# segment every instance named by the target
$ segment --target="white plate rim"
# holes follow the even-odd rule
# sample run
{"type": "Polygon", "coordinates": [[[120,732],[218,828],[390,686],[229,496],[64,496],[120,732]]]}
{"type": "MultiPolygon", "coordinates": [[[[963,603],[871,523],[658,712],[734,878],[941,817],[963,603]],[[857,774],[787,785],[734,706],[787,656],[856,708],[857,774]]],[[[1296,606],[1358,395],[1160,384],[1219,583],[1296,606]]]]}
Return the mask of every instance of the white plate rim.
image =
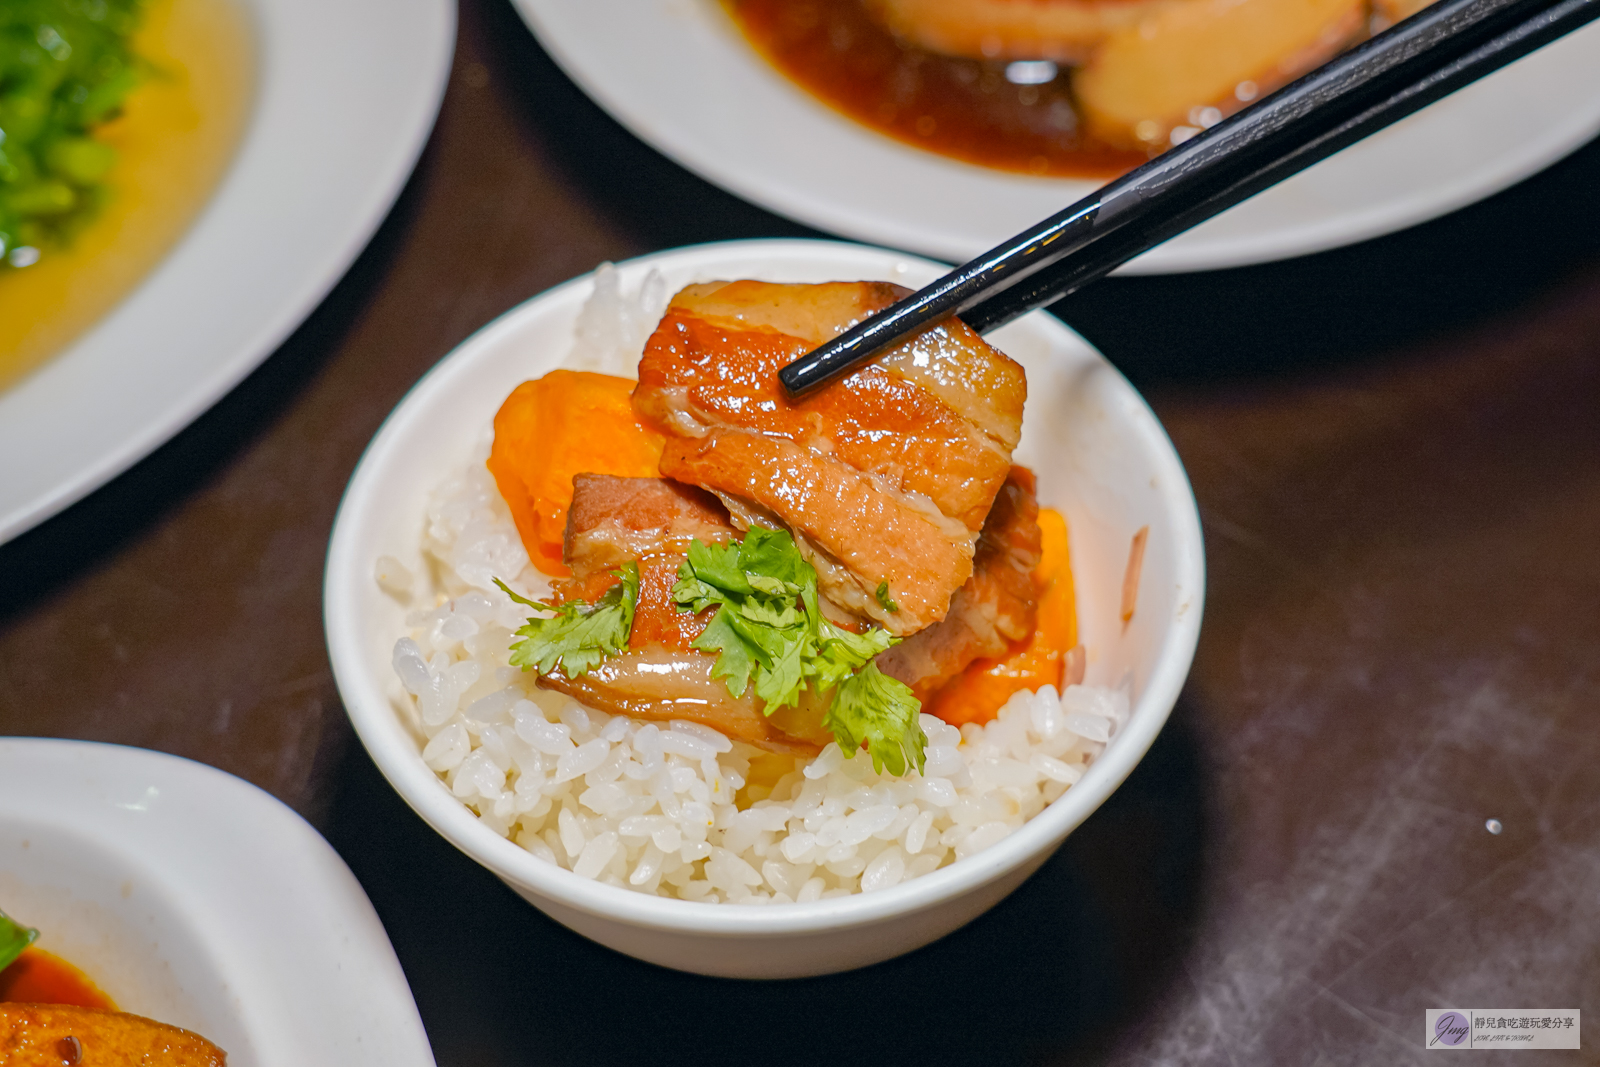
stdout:
{"type": "MultiPolygon", "coordinates": [[[[430,1067],[435,1061],[407,982],[384,929],[359,883],[329,843],[297,814],[265,791],[217,768],[166,753],[106,743],[62,739],[10,737],[0,741],[0,816],[38,825],[37,834],[60,830],[114,852],[135,852],[182,887],[182,904],[209,930],[226,932],[201,942],[207,950],[248,967],[249,976],[227,971],[221,976],[242,986],[266,984],[272,994],[243,1006],[255,1028],[282,1027],[301,1045],[339,1050],[338,1061],[357,1067],[430,1067]],[[252,845],[229,851],[229,863],[215,862],[203,849],[220,822],[252,845]],[[306,1033],[331,1007],[350,1029],[339,1034],[306,1033]],[[315,901],[317,931],[337,936],[315,938],[312,926],[292,922],[298,908],[315,901]],[[339,981],[318,980],[318,969],[295,964],[316,957],[340,975],[339,981]],[[380,1019],[366,1030],[360,1020],[376,1014],[380,1019]]],[[[259,1060],[261,1067],[301,1067],[301,1063],[273,1056],[259,1060]]]]}
{"type": "Polygon", "coordinates": [[[26,457],[28,470],[0,473],[0,544],[77,502],[156,449],[220,399],[271,354],[324,298],[366,246],[413,170],[439,111],[454,52],[456,9],[451,0],[350,0],[332,7],[309,0],[238,0],[253,24],[257,79],[247,125],[229,168],[190,227],[158,265],[113,309],[63,351],[0,395],[0,455],[26,457]],[[337,190],[332,203],[321,202],[329,225],[283,243],[289,262],[278,269],[269,293],[231,319],[231,327],[173,343],[163,324],[182,317],[195,289],[227,282],[238,290],[260,284],[250,241],[272,241],[273,228],[291,232],[322,187],[337,190]],[[339,50],[346,71],[329,70],[335,37],[319,39],[314,28],[319,17],[336,38],[367,26],[372,45],[339,50]],[[120,408],[139,393],[138,374],[125,364],[140,362],[162,381],[160,391],[126,412],[120,408]],[[342,76],[363,79],[359,91],[312,93],[319,83],[337,84],[342,76]],[[266,182],[267,173],[295,184],[289,189],[266,182]],[[286,152],[296,166],[274,168],[286,152]],[[382,33],[371,34],[372,23],[387,19],[382,33]]]}
{"type": "MultiPolygon", "coordinates": [[[[861,927],[888,917],[934,908],[1022,867],[1076,828],[1128,777],[1163,727],[1187,677],[1198,642],[1205,595],[1204,553],[1198,506],[1174,446],[1143,397],[1090,345],[1061,321],[1035,311],[1037,326],[1084,348],[1121,382],[1140,431],[1157,450],[1160,491],[1183,530],[1176,579],[1190,607],[1173,621],[1154,672],[1135,702],[1129,725],[1063,797],[1000,842],[953,865],[877,893],[771,908],[701,905],[638,893],[589,881],[546,862],[484,827],[421,760],[417,745],[396,716],[380,683],[357,665],[365,661],[356,581],[371,581],[371,560],[363,559],[355,517],[379,478],[379,459],[392,441],[415,432],[411,424],[425,397],[454,378],[470,373],[475,353],[485,351],[547,305],[563,302],[576,306],[588,297],[591,275],[585,274],[540,293],[483,326],[425,374],[386,418],[359,461],[336,515],[325,572],[324,623],[336,683],[354,728],[376,764],[409,806],[445,839],[502,878],[531,887],[557,903],[585,913],[645,928],[729,938],[749,933],[798,934],[861,927]]],[[[637,277],[652,266],[708,267],[725,275],[762,264],[828,261],[831,270],[863,277],[885,259],[937,270],[945,265],[886,249],[807,239],[772,239],[709,243],[645,255],[618,265],[637,277]]]]}
{"type": "MultiPolygon", "coordinates": [[[[864,176],[890,164],[921,183],[937,183],[961,175],[959,191],[971,197],[980,171],[984,196],[1032,196],[1040,189],[1052,190],[1036,211],[977,241],[968,233],[940,230],[937,218],[885,214],[806,183],[784,167],[718,151],[682,114],[666,114],[653,95],[617,74],[631,65],[605,61],[605,50],[572,29],[561,0],[511,0],[527,24],[568,76],[630,131],[685,168],[769,210],[840,236],[958,262],[970,260],[1020,230],[1092,192],[1098,183],[1086,180],[1046,180],[992,171],[929,154],[865,130],[817,102],[766,66],[763,86],[741,69],[739,82],[768,103],[782,99],[784,123],[796,139],[823,137],[834,150],[843,145],[870,156],[874,167],[859,167],[864,176]]],[[[1316,253],[1374,238],[1434,219],[1505,189],[1571,153],[1600,133],[1600,85],[1582,99],[1535,115],[1529,140],[1507,153],[1488,144],[1467,170],[1445,170],[1376,199],[1350,198],[1333,217],[1303,219],[1290,226],[1251,225],[1244,233],[1219,234],[1219,225],[1235,229],[1241,213],[1257,213],[1248,203],[1125,264],[1117,274],[1146,275],[1234,268],[1316,253]]],[[[1444,130],[1487,98],[1486,83],[1469,88],[1321,164],[1286,183],[1300,192],[1317,182],[1314,198],[1341,191],[1344,179],[1366,166],[1391,167],[1396,133],[1444,130]]],[[[1525,95],[1559,59],[1564,77],[1600,62],[1600,26],[1590,26],[1490,77],[1497,86],[1516,80],[1516,91],[1525,95]]],[[[731,25],[711,33],[696,25],[694,64],[753,66],[731,25]]],[[[716,0],[648,0],[645,10],[657,9],[654,30],[706,21],[716,0]]],[[[1286,194],[1271,189],[1257,196],[1280,202],[1286,194]]]]}

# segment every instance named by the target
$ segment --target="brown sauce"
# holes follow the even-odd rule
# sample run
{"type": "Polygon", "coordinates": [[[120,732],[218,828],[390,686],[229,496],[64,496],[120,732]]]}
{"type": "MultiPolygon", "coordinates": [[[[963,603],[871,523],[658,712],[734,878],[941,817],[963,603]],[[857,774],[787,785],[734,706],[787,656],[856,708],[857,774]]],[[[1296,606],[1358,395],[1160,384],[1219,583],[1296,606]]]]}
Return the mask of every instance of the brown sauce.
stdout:
{"type": "Polygon", "coordinates": [[[867,14],[860,0],[725,0],[725,6],[750,43],[776,68],[820,100],[853,119],[898,140],[952,158],[1007,171],[1061,177],[1108,179],[1147,160],[1145,153],[1113,149],[1082,134],[1065,66],[1043,84],[1015,84],[1006,77],[1008,63],[942,56],[901,41],[867,14]]]}
{"type": "Polygon", "coordinates": [[[83,972],[63,959],[36,947],[29,947],[9,966],[0,972],[0,1002],[43,1004],[57,1004],[115,1011],[117,1006],[83,972]]]}

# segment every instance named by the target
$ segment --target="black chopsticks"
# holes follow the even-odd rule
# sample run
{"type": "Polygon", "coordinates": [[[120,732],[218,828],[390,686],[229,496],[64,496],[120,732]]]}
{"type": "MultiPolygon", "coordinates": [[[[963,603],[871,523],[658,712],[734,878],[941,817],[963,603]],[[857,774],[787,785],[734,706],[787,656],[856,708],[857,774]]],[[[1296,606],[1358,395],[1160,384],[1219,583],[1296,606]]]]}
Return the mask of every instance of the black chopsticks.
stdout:
{"type": "Polygon", "coordinates": [[[1435,4],[1101,188],[1097,192],[960,267],[783,368],[779,376],[790,393],[803,393],[936,321],[957,314],[978,333],[986,332],[1081,288],[1135,256],[1351,144],[1599,17],[1600,0],[1439,0],[1435,4]]]}

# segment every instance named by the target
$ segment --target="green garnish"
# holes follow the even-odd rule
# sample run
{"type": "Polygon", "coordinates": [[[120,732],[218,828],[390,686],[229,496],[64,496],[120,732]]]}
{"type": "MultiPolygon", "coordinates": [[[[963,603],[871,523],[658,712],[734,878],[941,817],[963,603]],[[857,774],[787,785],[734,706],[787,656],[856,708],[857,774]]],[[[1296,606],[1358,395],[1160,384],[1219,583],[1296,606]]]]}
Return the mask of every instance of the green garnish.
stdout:
{"type": "Polygon", "coordinates": [[[143,68],[128,46],[145,0],[5,0],[0,5],[0,191],[0,256],[14,267],[34,263],[42,246],[63,244],[105,199],[103,180],[117,158],[113,149],[92,137],[95,128],[118,113],[128,93],[141,79],[143,68]]]}
{"type": "Polygon", "coordinates": [[[798,703],[802,688],[835,692],[824,719],[848,759],[865,743],[876,770],[903,774],[908,763],[922,769],[926,740],[917,717],[921,707],[908,686],[879,672],[871,660],[898,640],[877,627],[858,635],[834,626],[821,615],[815,569],[801,557],[788,532],[750,528],[743,541],[717,547],[693,541],[671,594],[681,610],[698,613],[714,606],[717,611],[693,647],[718,654],[712,677],[725,680],[731,694],[739,698],[752,682],[767,714],[798,703]]]}
{"type": "Polygon", "coordinates": [[[881,770],[879,756],[895,776],[906,772],[902,739],[915,738],[912,758],[918,770],[922,769],[925,740],[918,719],[922,706],[907,685],[882,673],[871,661],[840,684],[824,720],[848,756],[865,742],[874,759],[875,769],[881,770]]]}
{"type": "Polygon", "coordinates": [[[37,939],[39,932],[35,929],[21,926],[0,911],[0,970],[3,970],[16,960],[27,947],[37,939]]]}
{"type": "Polygon", "coordinates": [[[516,634],[521,640],[511,644],[510,664],[545,675],[559,668],[570,678],[577,678],[597,666],[606,657],[623,651],[627,645],[638,599],[640,578],[637,563],[627,562],[614,573],[621,579],[592,604],[573,600],[560,605],[550,605],[530,600],[517,594],[497,578],[494,582],[515,601],[540,611],[554,613],[552,618],[530,618],[516,634]]]}
{"type": "Polygon", "coordinates": [[[884,581],[876,589],[875,596],[880,606],[892,614],[898,614],[900,610],[896,602],[890,597],[888,582],[884,581]]]}

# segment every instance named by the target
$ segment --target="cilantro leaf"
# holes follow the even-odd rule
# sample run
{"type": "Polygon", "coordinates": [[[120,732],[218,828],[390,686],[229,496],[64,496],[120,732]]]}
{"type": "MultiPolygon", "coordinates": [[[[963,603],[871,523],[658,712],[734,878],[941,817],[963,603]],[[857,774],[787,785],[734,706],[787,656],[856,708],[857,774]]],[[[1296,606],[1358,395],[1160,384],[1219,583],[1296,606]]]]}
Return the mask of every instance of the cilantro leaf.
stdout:
{"type": "Polygon", "coordinates": [[[835,687],[858,668],[871,661],[876,655],[897,643],[897,639],[884,630],[875,628],[856,634],[835,627],[823,620],[824,640],[812,669],[819,691],[835,687]]]}
{"type": "Polygon", "coordinates": [[[777,647],[772,650],[771,660],[758,675],[756,681],[756,693],[764,702],[767,715],[778,708],[797,705],[805,679],[805,661],[810,642],[803,639],[774,642],[777,647]]]}
{"type": "Polygon", "coordinates": [[[712,618],[706,629],[692,644],[697,649],[718,654],[718,659],[712,670],[712,679],[725,680],[731,695],[737,698],[742,696],[759,661],[760,650],[741,633],[734,623],[735,613],[725,613],[719,610],[712,618]]]}
{"type": "Polygon", "coordinates": [[[546,676],[558,668],[571,678],[579,677],[600,664],[606,657],[622,652],[628,643],[638,599],[640,578],[637,563],[629,561],[615,572],[620,580],[592,604],[576,601],[553,605],[531,601],[517,595],[496,579],[497,584],[516,601],[540,611],[554,613],[552,618],[529,617],[526,625],[515,633],[521,640],[511,644],[511,664],[546,676]]]}
{"type": "Polygon", "coordinates": [[[898,614],[900,610],[898,604],[890,597],[888,581],[884,580],[879,585],[874,593],[879,605],[892,614],[898,614]]]}
{"type": "Polygon", "coordinates": [[[545,605],[527,598],[515,592],[502,580],[495,578],[493,583],[504,592],[513,602],[541,610],[553,610],[545,605]]]}
{"type": "Polygon", "coordinates": [[[883,674],[870,662],[839,685],[825,718],[825,724],[832,730],[846,754],[851,755],[865,742],[876,771],[881,773],[886,765],[893,775],[904,775],[908,762],[920,771],[924,765],[926,739],[917,720],[921,707],[911,689],[902,682],[883,674]]]}
{"type": "Polygon", "coordinates": [[[705,544],[696,539],[690,545],[685,565],[707,586],[727,594],[748,594],[753,592],[741,566],[742,545],[736,542],[723,546],[705,544]]]}
{"type": "Polygon", "coordinates": [[[22,951],[36,939],[39,932],[35,929],[24,927],[7,917],[4,913],[0,911],[0,970],[4,970],[21,955],[22,951]]]}
{"type": "MultiPolygon", "coordinates": [[[[718,546],[692,542],[671,594],[679,610],[696,613],[714,608],[714,614],[692,647],[718,655],[711,676],[726,683],[733,697],[741,697],[752,684],[767,714],[799,703],[803,691],[834,695],[825,721],[848,758],[854,755],[865,740],[878,770],[886,765],[903,774],[909,758],[920,770],[925,740],[917,717],[921,706],[906,686],[877,672],[872,659],[899,639],[877,627],[858,634],[839,628],[822,617],[815,569],[801,556],[788,532],[752,526],[742,541],[718,546]]],[[[887,597],[886,582],[880,590],[880,601],[887,597]]]]}

